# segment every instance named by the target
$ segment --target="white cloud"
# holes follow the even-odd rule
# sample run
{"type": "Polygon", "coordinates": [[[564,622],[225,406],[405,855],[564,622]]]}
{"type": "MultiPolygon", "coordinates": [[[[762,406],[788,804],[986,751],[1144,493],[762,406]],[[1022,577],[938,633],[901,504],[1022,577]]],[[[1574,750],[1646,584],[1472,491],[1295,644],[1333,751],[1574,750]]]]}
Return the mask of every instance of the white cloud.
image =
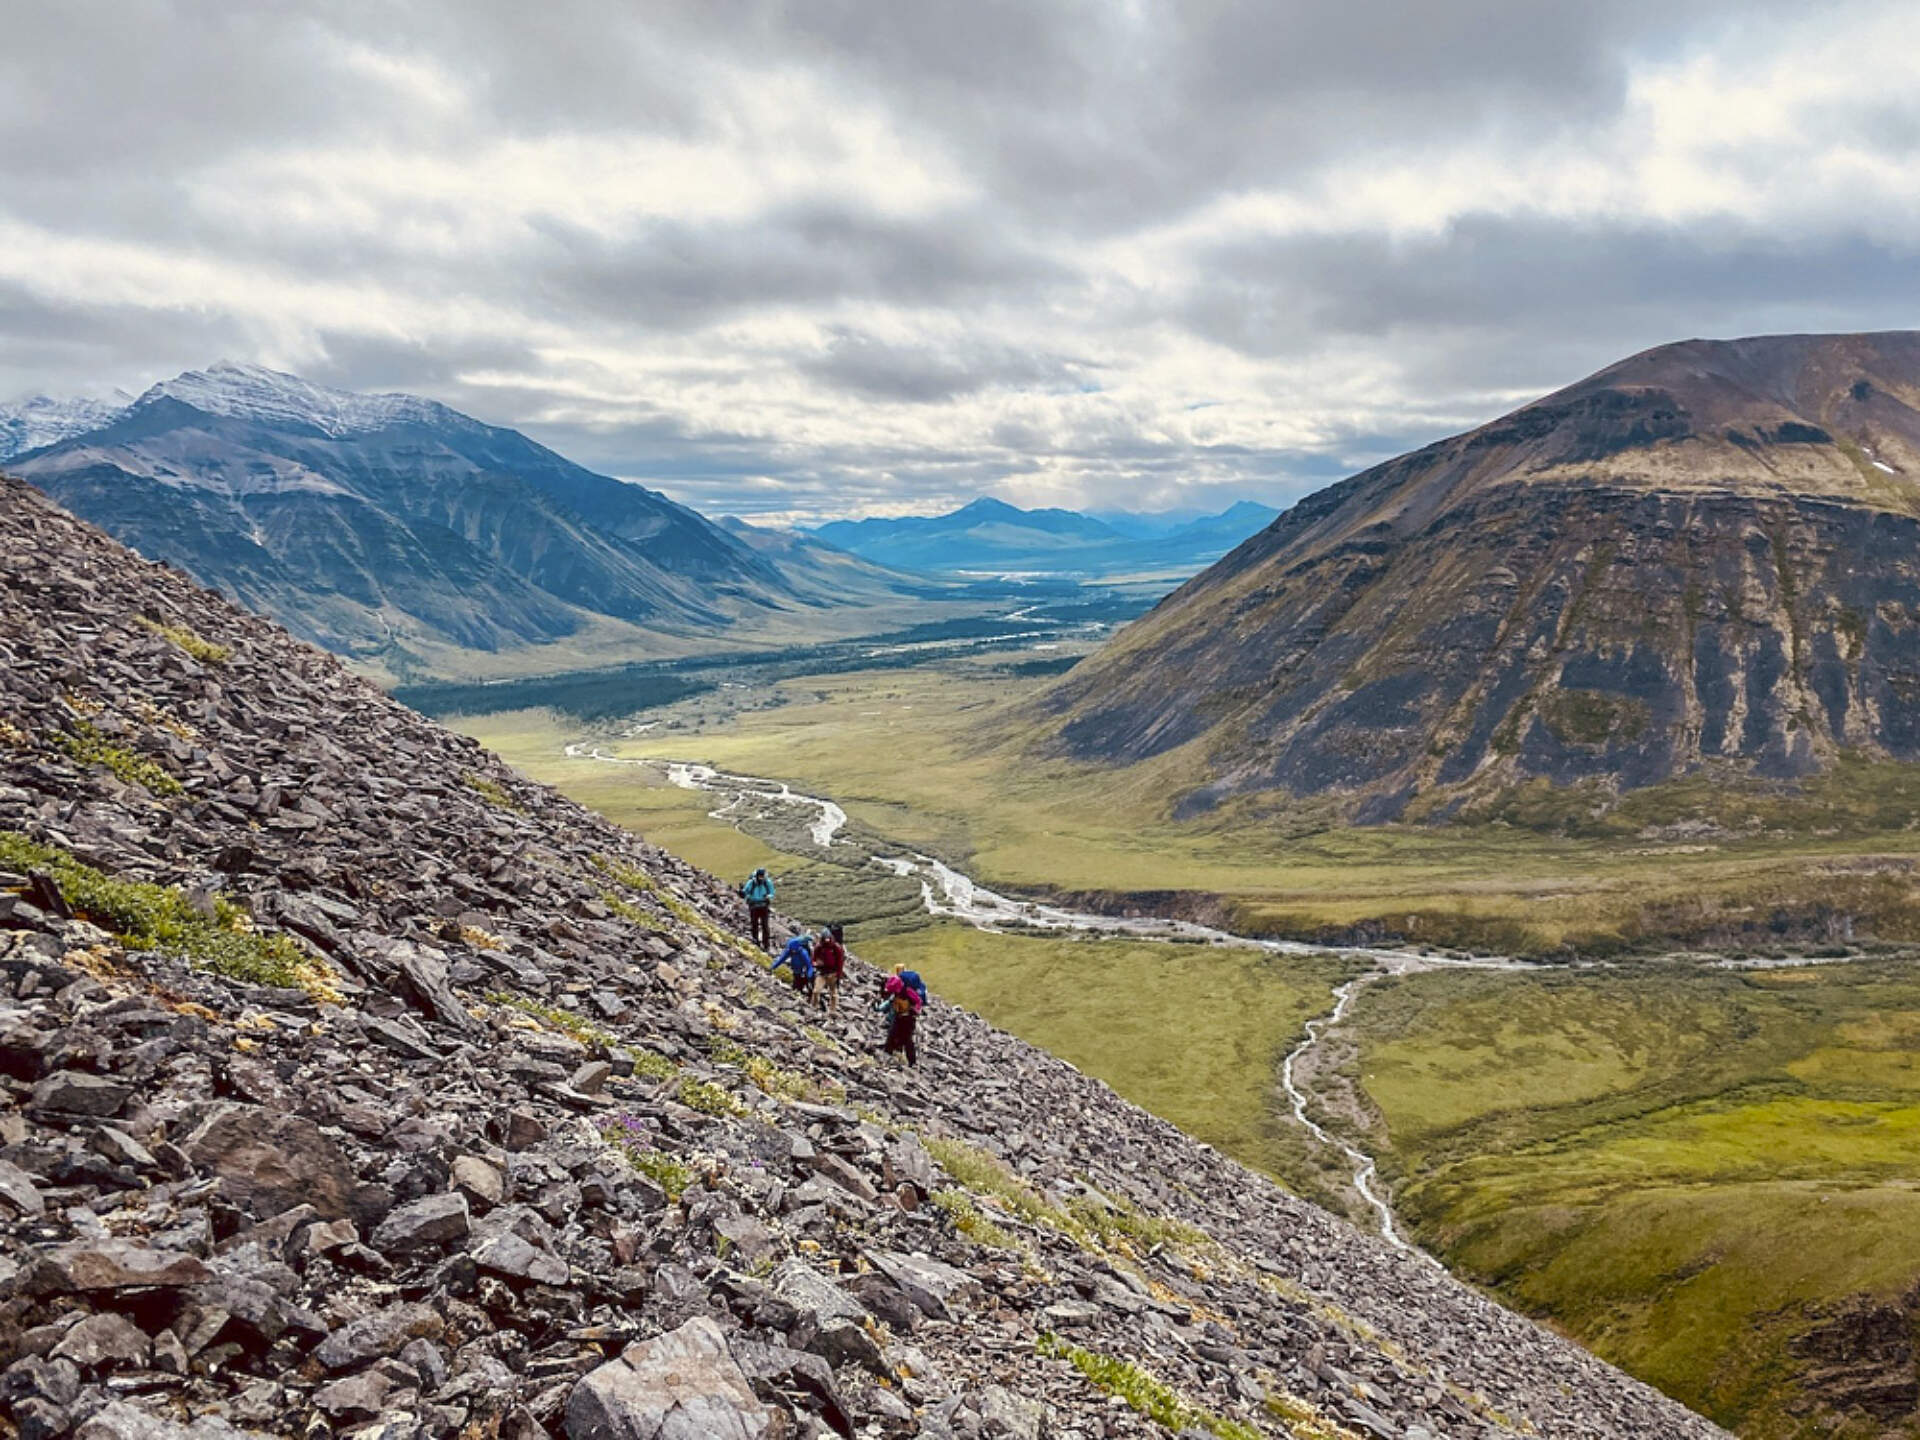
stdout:
{"type": "Polygon", "coordinates": [[[128,386],[207,360],[207,336],[237,337],[255,359],[345,383],[417,388],[710,508],[794,515],[926,507],[989,490],[1026,502],[1114,505],[1286,500],[1354,466],[1489,413],[1642,346],[1695,333],[1920,325],[1912,236],[1920,219],[1920,96],[1909,79],[1916,20],[1906,4],[1540,7],[1531,0],[1278,6],[857,4],[829,11],[755,4],[561,6],[545,17],[476,4],[272,11],[231,26],[130,22],[80,4],[15,36],[0,77],[0,392],[128,386]]]}

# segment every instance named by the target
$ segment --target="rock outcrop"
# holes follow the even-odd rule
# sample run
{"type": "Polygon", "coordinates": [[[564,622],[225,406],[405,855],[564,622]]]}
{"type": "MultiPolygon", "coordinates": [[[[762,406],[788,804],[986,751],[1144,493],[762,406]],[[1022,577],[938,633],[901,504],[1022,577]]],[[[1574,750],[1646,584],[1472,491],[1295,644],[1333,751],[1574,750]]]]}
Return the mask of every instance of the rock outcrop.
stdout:
{"type": "MultiPolygon", "coordinates": [[[[0,485],[0,1430],[25,1437],[328,1435],[431,1437],[1118,1436],[1710,1438],[1715,1428],[1568,1344],[1199,1145],[1070,1068],[936,999],[920,1072],[882,1064],[869,1012],[807,1013],[741,938],[745,915],[724,885],[515,774],[472,744],[408,712],[325,657],[67,516],[22,485],[0,485]]],[[[850,994],[876,983],[856,961],[850,994]]]]}
{"type": "Polygon", "coordinates": [[[1178,802],[1192,814],[1241,795],[1282,794],[1362,822],[1445,816],[1525,781],[1586,782],[1593,805],[1616,793],[1704,770],[1730,779],[1803,777],[1845,753],[1907,761],[1920,758],[1920,334],[1691,341],[1650,351],[1480,428],[1378,466],[1306,499],[1069,674],[1043,701],[1041,719],[1055,749],[1086,759],[1129,764],[1192,744],[1203,779],[1178,802]]]}

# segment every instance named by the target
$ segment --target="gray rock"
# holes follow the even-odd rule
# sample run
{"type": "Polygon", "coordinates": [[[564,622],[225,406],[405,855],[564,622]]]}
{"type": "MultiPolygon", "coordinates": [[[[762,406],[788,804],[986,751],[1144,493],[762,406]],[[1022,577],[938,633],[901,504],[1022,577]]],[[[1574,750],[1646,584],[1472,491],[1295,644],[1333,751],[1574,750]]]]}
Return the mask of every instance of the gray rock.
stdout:
{"type": "Polygon", "coordinates": [[[872,1264],[907,1295],[930,1319],[954,1320],[953,1304],[981,1292],[980,1282],[968,1273],[926,1256],[872,1250],[868,1256],[872,1264]]]}
{"type": "Polygon", "coordinates": [[[310,1204],[323,1218],[334,1219],[348,1215],[354,1198],[355,1178],[352,1166],[338,1146],[305,1117],[271,1111],[259,1106],[233,1103],[216,1106],[188,1136],[181,1147],[195,1165],[219,1177],[225,1198],[264,1219],[301,1204],[310,1204]]]}
{"type": "Polygon", "coordinates": [[[1046,1440],[1051,1410],[1041,1402],[1023,1397],[1000,1385],[992,1384],[983,1388],[977,1406],[981,1419],[982,1435],[996,1440],[1046,1440]]]}
{"type": "Polygon", "coordinates": [[[338,1421],[363,1421],[377,1419],[386,1408],[389,1398],[398,1387],[394,1380],[375,1369],[369,1370],[333,1381],[315,1391],[312,1398],[314,1406],[338,1421]]]}
{"type": "Polygon", "coordinates": [[[793,1259],[784,1262],[775,1269],[769,1279],[771,1289],[802,1311],[812,1314],[821,1321],[839,1321],[862,1325],[867,1317],[866,1309],[858,1300],[800,1260],[793,1259]]]}
{"type": "MultiPolygon", "coordinates": [[[[3,1159],[0,1159],[0,1205],[19,1215],[33,1217],[44,1214],[45,1202],[33,1177],[3,1159]]],[[[6,1213],[6,1209],[0,1209],[0,1214],[6,1213]]]]}
{"type": "Polygon", "coordinates": [[[590,1061],[580,1066],[569,1079],[568,1086],[574,1091],[586,1096],[596,1096],[600,1094],[613,1072],[613,1067],[605,1061],[590,1061]]]}
{"type": "Polygon", "coordinates": [[[52,1358],[70,1360],[85,1370],[115,1367],[141,1368],[148,1364],[151,1354],[151,1343],[146,1334],[119,1315],[105,1310],[89,1316],[71,1328],[50,1353],[52,1358]]]}
{"type": "Polygon", "coordinates": [[[462,1155],[455,1159],[451,1168],[451,1185],[466,1197],[471,1208],[483,1211],[500,1204],[505,1196],[505,1178],[498,1168],[480,1156],[462,1155]]]}
{"type": "Polygon", "coordinates": [[[106,1117],[117,1115],[132,1095],[131,1087],[114,1080],[84,1072],[62,1070],[51,1074],[34,1085],[30,1103],[35,1109],[79,1116],[106,1117]]]}
{"type": "Polygon", "coordinates": [[[456,1191],[427,1197],[394,1210],[376,1227],[369,1241],[372,1248],[384,1254],[401,1254],[444,1246],[465,1238],[470,1232],[470,1214],[465,1197],[456,1191]]]}
{"type": "Polygon", "coordinates": [[[867,1177],[841,1157],[830,1151],[820,1151],[813,1156],[812,1165],[816,1172],[863,1200],[870,1202],[878,1199],[878,1191],[867,1177]]]}
{"type": "Polygon", "coordinates": [[[444,957],[438,953],[407,944],[400,952],[400,972],[403,990],[414,1003],[433,1019],[463,1032],[472,1029],[474,1022],[450,985],[444,957]]]}
{"type": "Polygon", "coordinates": [[[701,1316],[664,1335],[629,1346],[620,1358],[594,1370],[576,1384],[565,1407],[565,1431],[570,1440],[774,1440],[784,1432],[775,1411],[760,1402],[728,1349],[724,1336],[712,1320],[701,1316]]]}
{"type": "Polygon", "coordinates": [[[400,1303],[348,1323],[328,1336],[315,1351],[315,1356],[323,1366],[336,1370],[350,1368],[385,1356],[397,1354],[411,1341],[418,1339],[438,1340],[445,1332],[446,1324],[440,1314],[430,1307],[419,1303],[400,1303]]]}
{"type": "Polygon", "coordinates": [[[154,1287],[180,1288],[200,1284],[211,1278],[211,1272],[201,1260],[191,1254],[149,1247],[130,1240],[111,1238],[88,1242],[76,1242],[39,1253],[28,1272],[27,1289],[37,1294],[89,1292],[154,1287]]]}
{"type": "Polygon", "coordinates": [[[490,1235],[476,1242],[468,1252],[480,1269],[511,1278],[557,1286],[565,1285],[569,1278],[569,1269],[565,1262],[548,1252],[540,1249],[518,1234],[510,1230],[490,1235]]]}
{"type": "Polygon", "coordinates": [[[147,1149],[122,1131],[112,1126],[100,1126],[91,1138],[95,1149],[113,1163],[144,1171],[151,1171],[158,1168],[158,1162],[147,1149]]]}
{"type": "Polygon", "coordinates": [[[890,1141],[885,1152],[883,1173],[886,1187],[893,1191],[904,1185],[911,1185],[922,1199],[930,1196],[936,1187],[933,1162],[916,1137],[910,1133],[903,1133],[890,1141]]]}

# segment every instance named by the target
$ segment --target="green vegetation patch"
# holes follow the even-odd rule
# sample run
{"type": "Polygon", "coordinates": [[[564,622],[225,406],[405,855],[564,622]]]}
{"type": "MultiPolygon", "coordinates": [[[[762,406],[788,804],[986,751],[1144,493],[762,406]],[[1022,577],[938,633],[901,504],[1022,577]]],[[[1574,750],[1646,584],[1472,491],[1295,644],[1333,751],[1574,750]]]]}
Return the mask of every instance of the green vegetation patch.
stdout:
{"type": "Polygon", "coordinates": [[[70,907],[81,917],[115,934],[127,948],[179,954],[202,968],[244,983],[302,989],[319,1000],[336,1001],[329,969],[285,934],[255,930],[243,909],[216,896],[211,919],[195,907],[178,888],[112,877],[53,847],[42,845],[18,832],[0,830],[0,867],[26,872],[44,872],[52,878],[70,907]]]}
{"type": "Polygon", "coordinates": [[[604,1143],[617,1154],[637,1173],[649,1178],[665,1192],[669,1199],[677,1202],[694,1180],[692,1169],[670,1156],[651,1147],[646,1125],[633,1115],[608,1118],[599,1129],[604,1143]]]}
{"type": "Polygon", "coordinates": [[[1651,719],[1649,707],[1642,700],[1598,690],[1569,688],[1557,690],[1543,697],[1538,704],[1538,713],[1552,734],[1563,743],[1596,746],[1617,742],[1630,743],[1640,738],[1651,719]]]}
{"type": "Polygon", "coordinates": [[[994,1249],[1017,1251],[1024,1248],[1016,1236],[986,1217],[966,1190],[945,1186],[932,1195],[932,1203],[950,1218],[957,1230],[980,1244],[994,1249]]]}
{"type": "Polygon", "coordinates": [[[1049,1332],[1041,1335],[1037,1352],[1044,1358],[1065,1359],[1095,1387],[1122,1400],[1141,1415],[1173,1432],[1194,1428],[1202,1429],[1224,1440],[1264,1440],[1257,1429],[1219,1415],[1186,1399],[1177,1391],[1131,1362],[1076,1346],[1049,1332]]]}
{"type": "Polygon", "coordinates": [[[746,1113],[745,1108],[731,1092],[719,1084],[687,1077],[677,1086],[676,1097],[680,1103],[690,1109],[716,1117],[736,1117],[746,1113]]]}
{"type": "Polygon", "coordinates": [[[201,663],[212,666],[224,665],[232,656],[232,647],[208,641],[186,626],[168,625],[143,616],[136,621],[143,627],[167,640],[179,649],[201,663]]]}
{"type": "Polygon", "coordinates": [[[157,797],[169,798],[183,794],[183,787],[178,780],[153,760],[110,742],[89,720],[76,720],[72,733],[56,732],[49,738],[54,746],[83,767],[105,767],[124,782],[141,786],[157,797]]]}
{"type": "MultiPolygon", "coordinates": [[[[633,892],[648,896],[684,924],[693,928],[713,943],[760,964],[765,958],[757,947],[738,934],[724,928],[704,915],[687,900],[646,872],[619,863],[603,855],[594,855],[591,862],[604,874],[633,892]]],[[[610,892],[603,890],[600,898],[616,913],[636,924],[651,924],[651,918],[610,892]]]]}
{"type": "Polygon", "coordinates": [[[487,993],[485,998],[490,1003],[514,1010],[564,1033],[587,1047],[613,1048],[618,1044],[618,1038],[572,1011],[505,991],[495,990],[487,993]]]}
{"type": "Polygon", "coordinates": [[[987,1152],[957,1140],[923,1136],[923,1144],[932,1157],[960,1187],[977,1196],[990,1196],[1013,1216],[1030,1225],[1043,1226],[1084,1242],[1090,1237],[1075,1217],[1047,1201],[1035,1188],[1015,1174],[1004,1162],[987,1152]]]}
{"type": "Polygon", "coordinates": [[[488,777],[475,773],[468,773],[462,777],[463,784],[494,808],[514,814],[526,814],[525,809],[502,784],[488,777]]]}
{"type": "Polygon", "coordinates": [[[1386,1122],[1371,1140],[1405,1223],[1452,1268],[1751,1440],[1906,1434],[1829,1405],[1815,1374],[1823,1336],[1863,1309],[1903,1305],[1920,1283],[1920,1069],[1920,974],[1898,961],[1864,961],[1846,965],[1743,972],[1677,965],[1545,975],[1429,974],[1375,983],[1351,1016],[1360,1082],[1386,1122]]]}

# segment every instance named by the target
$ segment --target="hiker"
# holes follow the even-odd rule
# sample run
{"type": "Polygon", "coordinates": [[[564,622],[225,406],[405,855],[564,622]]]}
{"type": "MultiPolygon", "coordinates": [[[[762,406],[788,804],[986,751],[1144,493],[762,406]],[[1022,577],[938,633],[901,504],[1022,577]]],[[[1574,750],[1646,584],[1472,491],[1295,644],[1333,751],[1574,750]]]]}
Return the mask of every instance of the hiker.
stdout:
{"type": "Polygon", "coordinates": [[[883,1053],[889,1055],[899,1053],[904,1054],[906,1064],[917,1069],[918,1059],[915,1035],[922,1002],[918,992],[896,975],[886,980],[880,1008],[886,1010],[889,1016],[889,1025],[883,1053]]]}
{"type": "Polygon", "coordinates": [[[837,1012],[838,994],[846,963],[843,925],[836,923],[826,927],[813,949],[813,961],[819,977],[822,1008],[837,1012]]]}
{"type": "Polygon", "coordinates": [[[765,952],[771,951],[771,908],[775,893],[775,886],[764,866],[755,870],[750,878],[737,891],[747,903],[753,941],[765,952]]]}
{"type": "Polygon", "coordinates": [[[794,988],[808,1004],[814,1003],[815,964],[812,955],[812,936],[805,931],[791,939],[771,967],[775,972],[783,966],[789,967],[794,988]]]}
{"type": "Polygon", "coordinates": [[[924,1009],[930,1002],[930,998],[927,986],[918,972],[908,969],[903,965],[897,964],[893,968],[893,975],[916,994],[920,1007],[924,1009]]]}

